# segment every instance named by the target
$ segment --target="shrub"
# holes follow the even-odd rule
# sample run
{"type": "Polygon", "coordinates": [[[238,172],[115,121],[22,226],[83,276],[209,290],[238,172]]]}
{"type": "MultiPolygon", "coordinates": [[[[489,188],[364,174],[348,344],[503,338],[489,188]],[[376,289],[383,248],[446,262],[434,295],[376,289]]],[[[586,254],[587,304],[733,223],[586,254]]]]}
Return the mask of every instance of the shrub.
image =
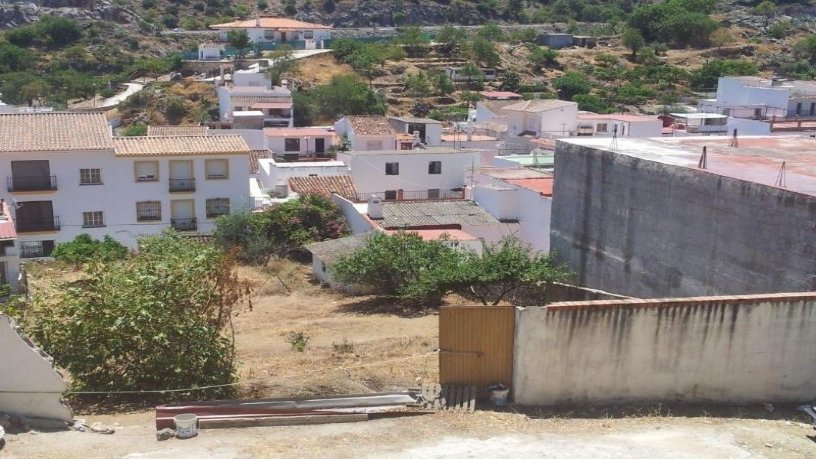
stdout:
{"type": "Polygon", "coordinates": [[[566,73],[562,76],[555,79],[554,86],[558,92],[559,97],[563,100],[571,100],[576,95],[589,93],[592,86],[586,75],[584,73],[577,71],[571,71],[566,73]]]}
{"type": "Polygon", "coordinates": [[[714,60],[706,63],[698,70],[692,72],[690,78],[693,89],[706,89],[715,87],[720,76],[749,76],[757,74],[758,70],[756,64],[747,60],[714,60]]]}
{"type": "Polygon", "coordinates": [[[298,352],[304,352],[306,348],[307,344],[309,340],[309,336],[301,331],[297,332],[293,331],[288,333],[286,337],[286,341],[292,346],[292,350],[298,352]]]}
{"type": "Polygon", "coordinates": [[[144,123],[136,123],[130,125],[125,128],[123,132],[123,136],[147,136],[147,125],[144,123]]]}
{"type": "Polygon", "coordinates": [[[316,107],[321,118],[334,120],[339,115],[385,114],[386,109],[385,100],[381,93],[372,89],[364,82],[354,75],[334,75],[329,84],[315,87],[311,92],[316,107]]]}
{"type": "MultiPolygon", "coordinates": [[[[51,297],[35,292],[26,320],[27,331],[55,360],[56,364],[72,373],[72,389],[83,391],[118,391],[180,389],[233,383],[235,374],[233,341],[224,331],[229,324],[232,308],[246,294],[246,286],[237,279],[234,262],[222,250],[171,233],[139,239],[140,253],[126,260],[88,265],[82,280],[60,284],[51,297]]],[[[233,393],[232,386],[188,392],[165,393],[161,397],[170,398],[227,396],[233,393]]],[[[137,398],[142,401],[146,395],[131,396],[111,394],[114,399],[137,398]]]]}
{"type": "Polygon", "coordinates": [[[182,99],[178,97],[172,97],[164,101],[163,108],[163,114],[171,124],[177,124],[187,115],[187,109],[182,99]]]}
{"type": "Polygon", "coordinates": [[[52,252],[52,256],[57,260],[75,264],[91,262],[107,262],[124,259],[128,254],[128,249],[123,245],[107,234],[102,240],[93,239],[90,235],[84,233],[75,237],[72,241],[64,243],[58,243],[52,252]]]}
{"type": "Polygon", "coordinates": [[[550,67],[558,64],[557,59],[559,55],[558,51],[553,49],[542,47],[536,47],[528,56],[528,60],[533,64],[534,70],[539,71],[544,67],[550,67]]]}

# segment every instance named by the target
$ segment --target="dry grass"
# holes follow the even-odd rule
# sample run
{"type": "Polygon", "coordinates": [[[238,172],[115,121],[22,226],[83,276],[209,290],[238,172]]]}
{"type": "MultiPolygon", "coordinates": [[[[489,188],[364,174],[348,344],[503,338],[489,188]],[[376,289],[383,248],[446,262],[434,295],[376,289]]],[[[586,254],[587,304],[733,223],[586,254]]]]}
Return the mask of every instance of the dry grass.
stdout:
{"type": "Polygon", "coordinates": [[[347,297],[320,287],[311,281],[310,270],[306,266],[286,260],[276,260],[265,268],[242,267],[239,274],[253,285],[253,309],[241,312],[234,320],[239,363],[239,378],[247,382],[240,387],[246,396],[288,396],[369,392],[413,387],[426,380],[437,380],[439,358],[433,353],[437,346],[437,316],[430,314],[409,318],[391,314],[353,312],[354,306],[371,298],[347,297]],[[301,332],[309,338],[304,352],[297,352],[287,340],[289,332],[301,332]]]}
{"type": "Polygon", "coordinates": [[[298,61],[298,76],[302,84],[306,87],[328,84],[334,76],[339,75],[356,74],[349,65],[339,63],[331,53],[324,53],[302,59],[298,61]]]}

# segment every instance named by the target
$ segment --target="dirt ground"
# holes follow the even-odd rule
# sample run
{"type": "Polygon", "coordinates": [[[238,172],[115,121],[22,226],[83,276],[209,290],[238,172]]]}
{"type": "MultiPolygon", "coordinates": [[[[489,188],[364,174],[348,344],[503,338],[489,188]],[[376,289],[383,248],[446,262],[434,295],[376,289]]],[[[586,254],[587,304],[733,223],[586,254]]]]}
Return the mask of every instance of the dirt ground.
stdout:
{"type": "MultiPolygon", "coordinates": [[[[6,435],[7,444],[0,454],[2,458],[149,458],[350,457],[399,457],[404,458],[459,457],[627,458],[816,458],[816,444],[811,438],[815,433],[803,415],[791,409],[777,409],[771,414],[761,407],[707,409],[658,407],[623,410],[552,410],[511,407],[496,411],[485,409],[472,414],[447,413],[346,424],[206,430],[195,439],[156,441],[153,410],[109,414],[75,413],[89,425],[98,422],[115,428],[113,435],[74,431],[34,432],[6,435]]],[[[241,275],[254,285],[252,308],[244,304],[234,321],[243,396],[285,396],[342,393],[362,393],[411,387],[437,379],[437,314],[363,313],[368,309],[389,310],[391,305],[368,298],[350,298],[327,291],[310,282],[306,266],[279,262],[263,272],[254,268],[241,268],[241,275]],[[287,339],[289,332],[301,332],[309,337],[303,352],[295,351],[287,339]]]]}

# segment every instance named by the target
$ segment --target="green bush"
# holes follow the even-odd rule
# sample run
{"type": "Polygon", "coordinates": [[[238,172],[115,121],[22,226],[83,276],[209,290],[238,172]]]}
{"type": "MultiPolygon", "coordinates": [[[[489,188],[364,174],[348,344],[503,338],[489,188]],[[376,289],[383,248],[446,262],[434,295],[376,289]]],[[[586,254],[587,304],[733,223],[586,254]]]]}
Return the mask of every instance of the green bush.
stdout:
{"type": "Polygon", "coordinates": [[[265,264],[272,255],[287,257],[299,257],[304,255],[303,246],[309,243],[338,238],[348,234],[347,223],[338,206],[328,198],[316,195],[306,195],[274,206],[264,212],[236,213],[219,217],[216,222],[215,239],[224,248],[238,248],[238,258],[248,263],[265,264]]]}
{"type": "Polygon", "coordinates": [[[554,86],[558,93],[559,97],[563,100],[571,100],[576,95],[589,93],[592,87],[592,84],[584,73],[577,71],[570,71],[554,80],[554,86]]]}
{"type": "Polygon", "coordinates": [[[75,264],[91,262],[107,262],[124,259],[128,254],[128,249],[123,245],[107,234],[102,240],[93,239],[90,235],[84,233],[75,237],[72,241],[64,243],[58,243],[52,253],[52,257],[57,260],[75,264]]]}
{"type": "Polygon", "coordinates": [[[716,87],[719,77],[726,76],[749,76],[758,74],[758,69],[755,63],[748,60],[714,60],[706,63],[698,70],[692,72],[690,78],[693,89],[710,89],[716,87]]]}
{"type": "MultiPolygon", "coordinates": [[[[246,286],[237,279],[234,262],[221,250],[213,246],[196,242],[173,233],[139,239],[140,254],[123,261],[87,265],[83,280],[58,284],[49,294],[34,292],[25,325],[32,338],[55,359],[55,364],[70,371],[73,391],[119,391],[181,389],[233,383],[235,379],[234,348],[230,335],[225,333],[230,321],[232,308],[245,294],[246,286]]],[[[155,396],[162,399],[191,397],[197,399],[233,395],[232,385],[202,390],[167,393],[155,396]]],[[[144,399],[150,395],[111,394],[111,399],[144,399]]]]}
{"type": "Polygon", "coordinates": [[[544,47],[535,47],[528,56],[528,60],[532,63],[535,71],[539,71],[544,67],[552,67],[558,65],[557,59],[560,53],[557,50],[544,47]]]}
{"type": "Polygon", "coordinates": [[[321,119],[335,120],[339,115],[385,114],[386,109],[385,100],[381,93],[374,90],[354,75],[334,75],[328,85],[317,86],[309,92],[321,119]]]}
{"type": "Polygon", "coordinates": [[[123,132],[123,136],[147,136],[147,125],[144,123],[136,123],[127,126],[123,132]]]}

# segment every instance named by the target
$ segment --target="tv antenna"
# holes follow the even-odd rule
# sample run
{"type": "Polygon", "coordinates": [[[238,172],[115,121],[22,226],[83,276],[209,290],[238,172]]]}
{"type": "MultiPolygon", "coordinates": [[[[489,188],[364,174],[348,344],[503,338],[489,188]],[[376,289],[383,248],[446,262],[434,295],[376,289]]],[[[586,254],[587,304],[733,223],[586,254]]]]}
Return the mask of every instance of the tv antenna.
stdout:
{"type": "Polygon", "coordinates": [[[618,146],[617,141],[618,126],[616,123],[613,127],[613,134],[610,146],[610,149],[613,150],[617,149],[618,146]]]}
{"type": "Polygon", "coordinates": [[[786,161],[783,161],[781,165],[780,169],[775,182],[775,186],[782,188],[786,188],[786,161]]]}

